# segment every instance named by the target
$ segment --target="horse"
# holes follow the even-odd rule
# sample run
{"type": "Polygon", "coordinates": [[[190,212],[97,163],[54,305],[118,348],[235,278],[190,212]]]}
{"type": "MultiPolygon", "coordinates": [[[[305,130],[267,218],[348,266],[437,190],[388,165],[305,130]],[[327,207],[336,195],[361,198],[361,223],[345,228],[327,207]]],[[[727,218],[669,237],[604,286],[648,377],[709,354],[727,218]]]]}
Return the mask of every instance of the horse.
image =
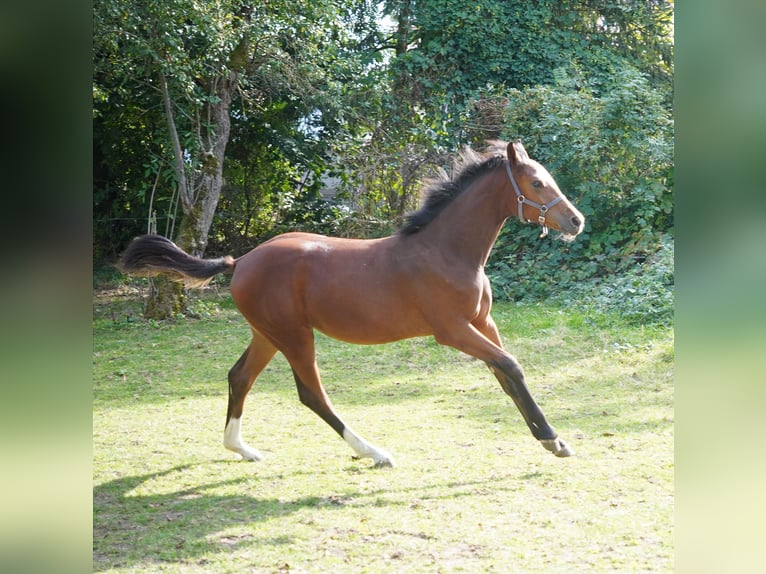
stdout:
{"type": "Polygon", "coordinates": [[[192,256],[161,235],[141,235],[129,243],[118,264],[123,272],[139,276],[169,275],[191,287],[205,285],[218,273],[231,273],[230,292],[237,307],[249,324],[252,335],[250,343],[228,373],[228,400],[223,445],[247,460],[262,460],[262,454],[242,440],[241,427],[245,400],[256,379],[279,350],[291,366],[300,401],[338,433],[359,458],[371,458],[375,466],[395,466],[391,454],[364,439],[339,417],[322,385],[315,355],[314,330],[344,342],[367,345],[386,343],[413,337],[432,336],[441,345],[450,346],[484,362],[516,405],[535,439],[546,449],[561,458],[574,452],[557,434],[528,390],[522,365],[503,346],[499,332],[491,316],[492,290],[484,268],[501,227],[514,214],[522,223],[537,222],[544,238],[550,228],[558,231],[563,239],[571,240],[583,231],[585,218],[562,193],[548,170],[529,157],[520,140],[508,143],[496,141],[483,154],[466,147],[457,157],[452,178],[444,170],[426,186],[422,207],[407,216],[397,233],[377,239],[348,239],[294,231],[273,237],[242,256],[205,259],[192,256]]]}

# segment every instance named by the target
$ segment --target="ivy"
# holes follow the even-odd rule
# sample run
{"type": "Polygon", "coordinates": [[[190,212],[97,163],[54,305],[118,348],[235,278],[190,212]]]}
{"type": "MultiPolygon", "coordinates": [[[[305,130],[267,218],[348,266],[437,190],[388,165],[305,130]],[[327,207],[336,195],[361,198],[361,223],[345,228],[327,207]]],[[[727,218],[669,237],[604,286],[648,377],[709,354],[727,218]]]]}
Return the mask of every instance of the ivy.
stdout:
{"type": "Polygon", "coordinates": [[[557,72],[557,85],[508,91],[505,109],[507,130],[502,134],[508,139],[521,138],[532,156],[548,167],[564,192],[586,217],[586,231],[574,242],[536,241],[526,229],[503,229],[488,266],[488,273],[501,296],[517,299],[562,297],[561,293],[576,292],[580,300],[600,300],[605,306],[623,304],[633,307],[632,314],[650,320],[667,320],[667,299],[672,303],[672,282],[667,281],[668,273],[672,278],[672,257],[656,257],[657,253],[672,253],[668,246],[673,230],[672,121],[661,97],[638,71],[628,68],[617,73],[611,85],[600,88],[601,94],[587,87],[571,91],[573,79],[562,71],[557,72]],[[658,312],[641,302],[650,292],[660,298],[658,312]],[[519,243],[525,244],[523,255],[519,253],[519,243]]]}

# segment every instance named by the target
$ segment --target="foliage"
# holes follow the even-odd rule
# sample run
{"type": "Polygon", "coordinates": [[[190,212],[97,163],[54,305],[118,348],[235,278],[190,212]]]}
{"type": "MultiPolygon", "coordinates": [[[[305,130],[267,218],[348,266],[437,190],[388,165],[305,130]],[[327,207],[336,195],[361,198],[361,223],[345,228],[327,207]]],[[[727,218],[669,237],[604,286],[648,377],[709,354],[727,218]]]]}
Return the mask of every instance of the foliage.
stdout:
{"type": "MultiPolygon", "coordinates": [[[[661,97],[637,71],[626,69],[617,74],[612,84],[603,88],[603,95],[597,96],[584,78],[573,79],[560,70],[556,85],[508,91],[505,124],[513,127],[503,135],[510,138],[521,138],[532,156],[548,167],[564,192],[586,216],[586,230],[571,244],[534,240],[535,229],[519,229],[515,222],[509,222],[498,240],[487,270],[501,293],[512,298],[550,297],[576,283],[603,282],[617,274],[635,275],[644,263],[650,269],[649,256],[657,251],[664,253],[673,229],[673,168],[672,157],[673,125],[661,97]]],[[[664,279],[652,284],[672,300],[664,279]]],[[[631,299],[639,298],[644,293],[635,292],[631,299]]],[[[650,320],[653,313],[647,312],[645,319],[650,320]]],[[[668,261],[672,273],[672,256],[668,261]]]]}
{"type": "Polygon", "coordinates": [[[372,48],[379,39],[371,23],[378,14],[370,2],[350,3],[340,10],[336,20],[326,22],[326,31],[319,30],[301,48],[303,82],[295,87],[283,86],[258,108],[235,114],[232,119],[234,131],[226,171],[228,185],[224,197],[222,218],[217,219],[214,231],[217,241],[230,250],[287,230],[301,230],[342,234],[351,212],[345,203],[322,200],[319,195],[320,188],[332,177],[348,178],[349,170],[338,161],[337,151],[345,144],[353,146],[368,126],[370,112],[379,104],[377,74],[381,57],[372,48]]]}
{"type": "Polygon", "coordinates": [[[531,3],[510,3],[497,0],[420,2],[406,0],[384,2],[385,12],[397,23],[390,44],[396,50],[384,77],[375,69],[375,82],[385,81],[383,94],[368,84],[364,95],[373,94],[380,107],[366,109],[366,115],[357,117],[359,131],[335,147],[337,158],[350,173],[346,176],[354,209],[380,213],[385,217],[397,221],[416,204],[420,180],[441,165],[449,164],[448,154],[466,143],[481,145],[488,138],[497,137],[505,131],[503,123],[491,130],[476,114],[476,105],[488,98],[505,99],[508,89],[553,85],[563,69],[587,76],[592,96],[599,97],[615,84],[615,78],[627,69],[637,69],[648,78],[649,87],[667,107],[672,91],[672,5],[662,0],[650,3],[630,1],[621,4],[546,1],[531,3]]]}
{"type": "Polygon", "coordinates": [[[449,0],[439,1],[273,2],[256,6],[232,0],[204,5],[148,0],[129,6],[110,0],[94,5],[94,233],[96,258],[112,261],[132,236],[145,231],[153,208],[158,231],[172,230],[178,208],[167,128],[163,120],[156,77],[147,71],[159,60],[178,95],[178,120],[192,169],[197,159],[194,105],[215,100],[202,78],[241,55],[236,38],[246,28],[251,47],[231,109],[231,134],[224,166],[225,183],[210,235],[210,254],[238,253],[281,231],[300,229],[341,235],[376,236],[394,231],[407,211],[415,209],[422,181],[464,144],[479,146],[488,138],[521,138],[532,155],[551,170],[563,190],[587,216],[586,232],[573,243],[537,241],[535,228],[510,221],[500,237],[488,269],[499,296],[518,300],[547,297],[578,287],[598,298],[599,288],[615,276],[649,271],[651,255],[661,250],[673,230],[672,11],[671,1],[584,2],[580,0],[523,2],[449,0]],[[318,194],[329,178],[341,181],[337,197],[329,202],[318,194]],[[247,25],[240,9],[252,9],[256,16],[247,25]]]}
{"type": "MultiPolygon", "coordinates": [[[[485,0],[470,2],[463,0],[394,3],[394,11],[406,4],[412,13],[407,39],[408,49],[392,62],[393,83],[408,87],[407,105],[422,107],[438,144],[453,148],[465,141],[464,122],[472,99],[487,89],[520,89],[528,86],[553,84],[555,70],[564,67],[574,67],[588,70],[594,82],[608,82],[615,72],[626,67],[638,68],[652,78],[652,85],[666,96],[671,92],[670,69],[672,61],[672,7],[667,1],[647,2],[633,0],[619,3],[593,3],[574,0],[547,0],[536,2],[507,2],[503,0],[485,0]]],[[[397,98],[402,98],[403,90],[395,91],[397,98]]]]}
{"type": "Polygon", "coordinates": [[[239,158],[259,145],[267,151],[254,160],[263,173],[275,173],[267,182],[253,181],[255,189],[239,175],[252,175],[252,165],[233,166],[225,175],[228,182],[251,196],[238,199],[229,194],[229,209],[252,207],[252,199],[261,204],[269,198],[258,197],[259,188],[267,187],[277,193],[293,183],[287,174],[301,167],[317,170],[313,158],[322,154],[317,135],[322,131],[331,134],[337,121],[332,110],[338,108],[330,70],[338,57],[337,38],[339,10],[333,2],[272,2],[255,6],[235,0],[211,3],[176,0],[165,2],[145,1],[127,6],[111,0],[94,5],[94,152],[98,174],[95,195],[97,255],[114,256],[133,234],[146,231],[147,223],[157,211],[157,232],[169,234],[177,214],[179,177],[172,169],[178,162],[168,132],[168,114],[163,112],[163,77],[167,85],[185,169],[190,175],[190,195],[199,192],[195,176],[205,176],[211,166],[211,149],[226,143],[229,134],[214,124],[211,110],[221,103],[221,86],[229,82],[236,86],[232,108],[233,139],[240,142],[239,158]],[[269,163],[287,160],[295,164],[290,170],[274,170],[269,163]],[[254,131],[259,129],[268,136],[244,143],[254,131]],[[271,145],[280,153],[268,152],[271,145]],[[124,231],[129,218],[129,233],[124,231]]]}
{"type": "Polygon", "coordinates": [[[567,306],[591,309],[601,313],[618,313],[627,322],[639,324],[651,324],[672,325],[674,314],[674,246],[671,237],[665,236],[659,240],[655,252],[648,255],[644,262],[636,265],[619,274],[614,274],[601,278],[586,280],[580,283],[569,285],[560,292],[550,298],[567,306]]]}
{"type": "MultiPolygon", "coordinates": [[[[151,102],[144,90],[133,90],[127,79],[118,79],[115,71],[97,61],[94,80],[93,157],[93,223],[94,257],[95,261],[115,261],[121,251],[134,236],[147,231],[149,219],[148,209],[153,189],[172,189],[174,178],[172,167],[166,161],[165,137],[154,140],[152,135],[163,120],[159,108],[151,102]]],[[[157,230],[166,231],[174,212],[168,194],[160,194],[153,204],[158,215],[157,230]]]]}

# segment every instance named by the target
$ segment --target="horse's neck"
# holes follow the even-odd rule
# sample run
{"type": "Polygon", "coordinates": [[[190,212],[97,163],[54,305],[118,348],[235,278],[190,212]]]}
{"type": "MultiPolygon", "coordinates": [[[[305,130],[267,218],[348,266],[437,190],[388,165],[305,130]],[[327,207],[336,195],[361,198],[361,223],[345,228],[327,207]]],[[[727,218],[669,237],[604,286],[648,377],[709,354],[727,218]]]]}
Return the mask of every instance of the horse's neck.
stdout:
{"type": "Polygon", "coordinates": [[[485,265],[495,241],[505,220],[508,216],[506,202],[502,199],[503,187],[495,171],[477,181],[457,198],[423,231],[433,243],[437,244],[451,259],[477,268],[485,265]]]}

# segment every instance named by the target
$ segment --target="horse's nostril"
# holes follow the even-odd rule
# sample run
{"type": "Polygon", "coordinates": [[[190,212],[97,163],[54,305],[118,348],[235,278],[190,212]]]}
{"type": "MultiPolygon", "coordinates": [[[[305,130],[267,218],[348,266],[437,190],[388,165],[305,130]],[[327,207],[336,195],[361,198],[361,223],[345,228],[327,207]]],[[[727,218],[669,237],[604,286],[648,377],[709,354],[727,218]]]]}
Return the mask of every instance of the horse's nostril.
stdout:
{"type": "Polygon", "coordinates": [[[572,216],[570,222],[571,220],[572,225],[579,228],[579,227],[581,224],[581,220],[576,216],[572,216]]]}

